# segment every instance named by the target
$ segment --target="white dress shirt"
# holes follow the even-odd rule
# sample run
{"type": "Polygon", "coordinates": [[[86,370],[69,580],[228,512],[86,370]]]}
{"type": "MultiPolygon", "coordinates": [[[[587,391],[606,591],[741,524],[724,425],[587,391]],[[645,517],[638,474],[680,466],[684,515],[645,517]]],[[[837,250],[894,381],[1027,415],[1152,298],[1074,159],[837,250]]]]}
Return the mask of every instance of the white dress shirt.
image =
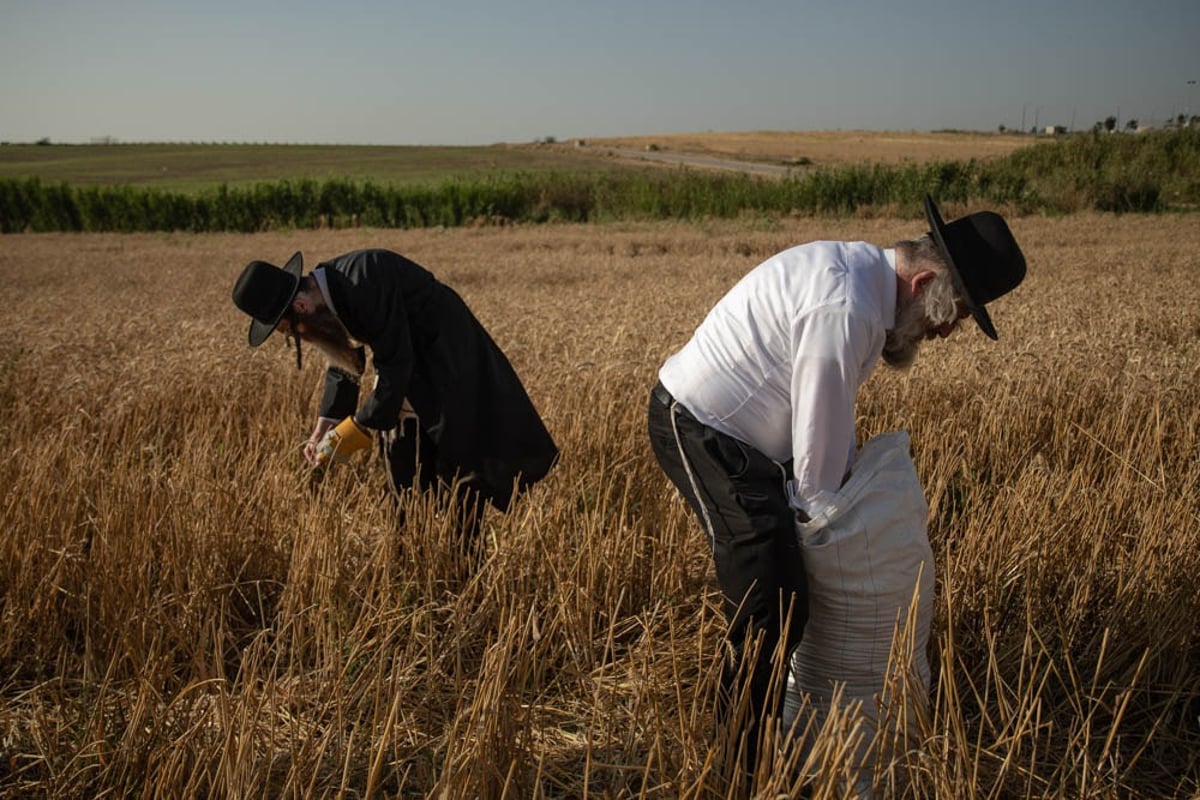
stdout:
{"type": "Polygon", "coordinates": [[[717,303],[686,345],[666,361],[658,374],[663,386],[701,422],[753,447],[779,463],[793,457],[796,499],[809,514],[825,493],[837,491],[852,463],[855,450],[854,407],[857,390],[878,362],[887,332],[894,324],[897,287],[894,251],[862,242],[814,242],[785,250],[752,269],[717,303]]]}

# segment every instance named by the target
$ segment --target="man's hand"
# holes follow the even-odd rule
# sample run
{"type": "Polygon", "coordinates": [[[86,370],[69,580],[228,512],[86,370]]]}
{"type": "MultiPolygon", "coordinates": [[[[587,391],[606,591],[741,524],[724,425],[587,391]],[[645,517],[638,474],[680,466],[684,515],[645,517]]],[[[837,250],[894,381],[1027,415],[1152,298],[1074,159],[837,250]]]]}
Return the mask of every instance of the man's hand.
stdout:
{"type": "Polygon", "coordinates": [[[319,445],[325,437],[327,433],[338,422],[335,419],[326,417],[319,417],[309,439],[304,447],[303,454],[305,459],[310,466],[314,467],[318,466],[317,454],[319,445]]]}
{"type": "Polygon", "coordinates": [[[325,433],[316,448],[315,467],[326,467],[331,461],[344,462],[353,454],[370,446],[372,437],[355,422],[351,415],[325,433]]]}

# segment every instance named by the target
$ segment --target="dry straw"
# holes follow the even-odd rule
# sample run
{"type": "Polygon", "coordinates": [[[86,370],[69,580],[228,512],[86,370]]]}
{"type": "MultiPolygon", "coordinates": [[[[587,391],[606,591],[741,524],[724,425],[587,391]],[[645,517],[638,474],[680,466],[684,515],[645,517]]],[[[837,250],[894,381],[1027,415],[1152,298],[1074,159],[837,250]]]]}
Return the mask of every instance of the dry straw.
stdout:
{"type": "MultiPolygon", "coordinates": [[[[194,236],[10,236],[0,251],[6,294],[0,361],[0,427],[4,439],[0,599],[0,792],[7,796],[705,798],[733,796],[731,744],[714,733],[712,715],[724,629],[702,535],[653,462],[644,433],[646,394],[661,359],[681,344],[719,294],[762,257],[795,241],[823,237],[889,242],[915,231],[900,221],[878,220],[719,224],[194,236]],[[311,423],[319,365],[297,374],[280,342],[251,353],[227,289],[242,262],[304,250],[309,262],[369,243],[405,251],[458,288],[512,359],[564,452],[556,471],[506,515],[485,518],[488,558],[478,571],[454,549],[451,528],[426,497],[388,501],[378,461],[368,457],[310,489],[293,445],[311,423]]],[[[917,734],[878,746],[878,793],[906,797],[1190,797],[1198,792],[1200,561],[1195,498],[1200,484],[1200,314],[1193,300],[1200,232],[1192,219],[1088,216],[1015,221],[1031,263],[1028,283],[995,308],[1000,343],[967,334],[929,347],[910,374],[879,373],[860,396],[860,434],[907,428],[929,502],[938,605],[929,651],[935,674],[926,717],[892,727],[917,734]]],[[[753,785],[760,796],[844,797],[857,722],[838,716],[806,738],[773,735],[753,785]]]]}

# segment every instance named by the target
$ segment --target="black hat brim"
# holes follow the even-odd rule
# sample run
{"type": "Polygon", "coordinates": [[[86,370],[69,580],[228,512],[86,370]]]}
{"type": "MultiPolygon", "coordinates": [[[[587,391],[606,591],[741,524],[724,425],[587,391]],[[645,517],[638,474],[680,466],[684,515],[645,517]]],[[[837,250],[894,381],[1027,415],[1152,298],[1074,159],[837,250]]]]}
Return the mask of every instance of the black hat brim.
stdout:
{"type": "Polygon", "coordinates": [[[286,301],[282,303],[274,317],[269,323],[252,317],[248,338],[251,347],[256,347],[262,344],[270,335],[283,317],[299,289],[303,266],[302,254],[298,251],[289,260],[282,270],[294,280],[286,301]]]}
{"type": "Polygon", "coordinates": [[[955,263],[954,259],[945,241],[944,232],[946,225],[935,203],[930,195],[926,194],[924,198],[924,208],[934,241],[949,268],[957,293],[980,329],[991,339],[998,340],[998,335],[989,315],[983,306],[975,301],[967,287],[959,268],[955,263]]]}

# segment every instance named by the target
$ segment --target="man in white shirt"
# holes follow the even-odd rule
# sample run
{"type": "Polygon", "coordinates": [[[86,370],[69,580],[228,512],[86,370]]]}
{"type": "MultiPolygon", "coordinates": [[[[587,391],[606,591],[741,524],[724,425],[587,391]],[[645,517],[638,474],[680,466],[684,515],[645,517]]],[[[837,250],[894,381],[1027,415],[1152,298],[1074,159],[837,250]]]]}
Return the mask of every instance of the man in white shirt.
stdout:
{"type": "Polygon", "coordinates": [[[857,390],[881,359],[898,369],[911,365],[923,340],[946,336],[969,315],[990,338],[998,338],[984,305],[1016,287],[1025,275],[1025,260],[1006,222],[997,214],[982,211],[945,224],[931,197],[924,198],[930,233],[886,250],[864,242],[815,242],[794,247],[767,259],[744,277],[713,308],[688,343],[662,366],[649,403],[648,431],[658,461],[700,519],[708,539],[724,599],[729,648],[717,714],[727,725],[735,718],[739,691],[748,689],[750,706],[746,725],[732,734],[746,733],[746,767],[755,766],[758,721],[778,714],[782,681],[771,684],[772,662],[783,660],[799,641],[808,615],[807,585],[794,523],[819,510],[826,494],[837,490],[850,470],[855,449],[854,406],[857,390]],[[785,484],[794,478],[796,508],[790,505],[785,484]],[[761,638],[757,651],[749,651],[756,636],[761,638]],[[737,681],[740,669],[749,687],[737,681]]]}

